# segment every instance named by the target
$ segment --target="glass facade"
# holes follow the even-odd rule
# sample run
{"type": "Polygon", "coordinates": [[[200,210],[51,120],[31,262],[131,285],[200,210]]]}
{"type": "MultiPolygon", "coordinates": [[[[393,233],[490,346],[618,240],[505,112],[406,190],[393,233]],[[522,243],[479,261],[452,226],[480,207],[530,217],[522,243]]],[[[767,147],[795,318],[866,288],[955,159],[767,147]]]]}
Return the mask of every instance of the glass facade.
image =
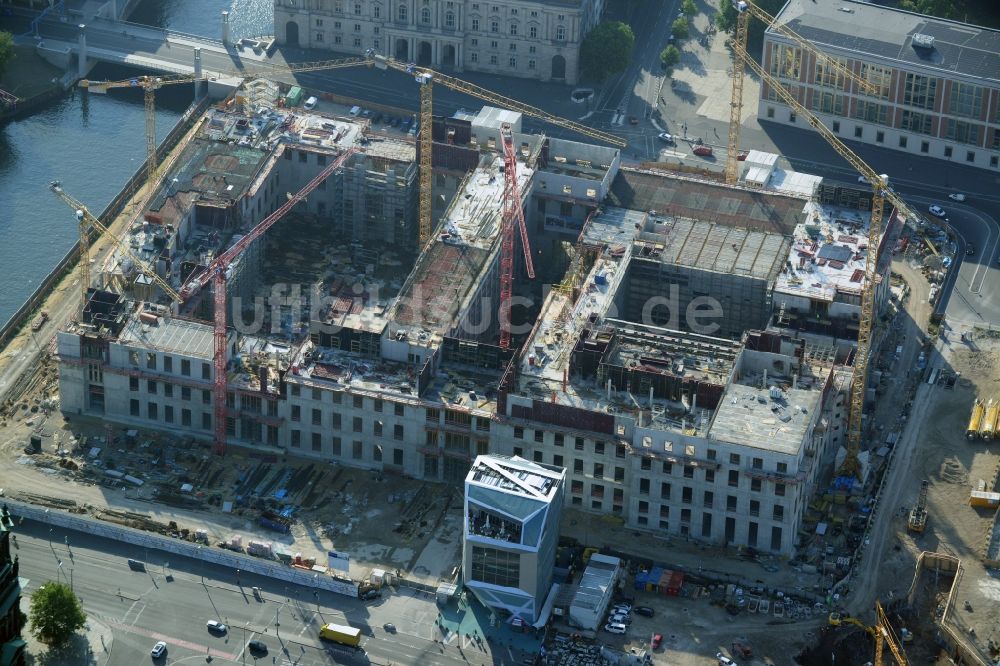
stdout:
{"type": "Polygon", "coordinates": [[[504,587],[518,587],[520,580],[520,554],[481,546],[473,546],[471,562],[472,580],[504,587]]]}

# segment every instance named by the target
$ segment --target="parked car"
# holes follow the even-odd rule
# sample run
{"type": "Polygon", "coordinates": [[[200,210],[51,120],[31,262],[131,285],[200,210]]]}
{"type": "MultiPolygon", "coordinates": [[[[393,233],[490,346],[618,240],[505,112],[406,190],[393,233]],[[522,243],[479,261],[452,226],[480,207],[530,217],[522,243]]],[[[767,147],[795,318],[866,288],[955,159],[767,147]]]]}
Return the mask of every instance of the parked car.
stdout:
{"type": "Polygon", "coordinates": [[[737,155],[737,160],[740,161],[744,161],[748,158],[749,151],[739,151],[737,155]]]}
{"type": "Polygon", "coordinates": [[[635,116],[632,115],[628,116],[628,121],[630,125],[638,125],[639,121],[639,119],[635,116]]]}
{"type": "Polygon", "coordinates": [[[662,642],[663,638],[661,633],[655,633],[652,637],[651,641],[650,646],[652,650],[658,650],[662,646],[662,642]]]}
{"type": "Polygon", "coordinates": [[[365,600],[371,600],[376,599],[381,597],[381,591],[373,588],[366,591],[360,595],[360,599],[365,600]]]}
{"type": "Polygon", "coordinates": [[[391,123],[390,123],[392,127],[398,127],[402,121],[401,122],[401,118],[397,117],[393,117],[391,123]]]}
{"type": "Polygon", "coordinates": [[[372,119],[372,124],[377,124],[383,119],[383,115],[381,112],[377,112],[372,119]]]}
{"type": "Polygon", "coordinates": [[[315,109],[318,103],[318,99],[314,96],[311,96],[304,102],[303,107],[304,110],[311,110],[315,109]]]}
{"type": "Polygon", "coordinates": [[[947,196],[952,200],[958,202],[964,202],[967,198],[965,194],[959,193],[952,193],[947,196]]]}
{"type": "Polygon", "coordinates": [[[670,134],[665,132],[663,133],[659,133],[658,136],[659,140],[669,145],[675,145],[675,138],[670,134]]]}
{"type": "Polygon", "coordinates": [[[716,656],[719,666],[739,666],[732,659],[726,656],[719,652],[716,656]]]}
{"type": "Polygon", "coordinates": [[[930,205],[928,210],[931,214],[939,218],[944,218],[948,215],[945,210],[939,206],[935,205],[930,205]]]}
{"type": "Polygon", "coordinates": [[[710,146],[702,145],[698,145],[692,151],[695,155],[704,157],[708,157],[713,155],[713,151],[710,146]]]}
{"type": "Polygon", "coordinates": [[[653,608],[646,606],[637,606],[632,610],[637,614],[642,615],[646,617],[655,617],[655,612],[653,608]]]}
{"type": "Polygon", "coordinates": [[[628,614],[622,613],[614,613],[609,616],[608,624],[618,624],[627,625],[631,623],[631,620],[628,614]]]}
{"type": "Polygon", "coordinates": [[[610,633],[615,634],[624,635],[627,631],[627,627],[623,624],[607,623],[609,624],[604,625],[604,630],[610,633]]]}
{"type": "Polygon", "coordinates": [[[150,654],[153,659],[157,659],[163,657],[167,652],[167,645],[164,641],[160,641],[155,644],[151,650],[150,654]]]}
{"type": "Polygon", "coordinates": [[[209,620],[207,623],[207,631],[218,634],[225,634],[228,630],[227,626],[223,623],[217,620],[209,620]]]}
{"type": "Polygon", "coordinates": [[[266,643],[258,639],[251,639],[247,645],[248,649],[251,654],[257,656],[262,656],[268,654],[268,649],[266,643]]]}
{"type": "Polygon", "coordinates": [[[976,249],[975,245],[971,244],[967,244],[966,247],[966,256],[974,256],[976,253],[976,249]]]}

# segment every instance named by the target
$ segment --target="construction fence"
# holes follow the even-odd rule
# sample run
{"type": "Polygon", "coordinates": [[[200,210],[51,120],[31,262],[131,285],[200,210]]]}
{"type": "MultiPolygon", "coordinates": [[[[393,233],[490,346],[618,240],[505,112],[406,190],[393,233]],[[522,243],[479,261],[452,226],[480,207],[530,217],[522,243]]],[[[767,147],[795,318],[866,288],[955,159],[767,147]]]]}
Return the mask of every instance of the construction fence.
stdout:
{"type": "Polygon", "coordinates": [[[358,596],[358,583],[333,578],[327,575],[287,566],[277,562],[150,533],[138,529],[109,524],[86,516],[76,515],[58,510],[39,507],[11,500],[5,500],[12,514],[24,519],[70,530],[82,532],[110,539],[137,547],[136,556],[131,559],[143,560],[147,551],[152,550],[162,553],[168,553],[230,568],[234,571],[248,572],[294,584],[327,591],[355,598],[358,596]]]}

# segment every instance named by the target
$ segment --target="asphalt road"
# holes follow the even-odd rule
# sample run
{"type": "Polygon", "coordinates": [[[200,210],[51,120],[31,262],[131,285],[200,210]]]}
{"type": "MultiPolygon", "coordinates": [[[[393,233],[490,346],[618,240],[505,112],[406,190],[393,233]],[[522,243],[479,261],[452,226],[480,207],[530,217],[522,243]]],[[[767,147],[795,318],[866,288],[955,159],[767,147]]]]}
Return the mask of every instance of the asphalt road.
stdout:
{"type": "Polygon", "coordinates": [[[214,663],[263,664],[273,663],[312,666],[322,664],[402,664],[445,666],[494,663],[494,658],[454,634],[435,643],[437,609],[432,598],[406,590],[375,602],[362,601],[242,573],[237,584],[236,573],[227,568],[123,544],[92,535],[61,530],[27,522],[15,529],[21,579],[27,579],[26,596],[48,580],[70,581],[88,614],[111,628],[109,666],[131,666],[150,662],[149,650],[158,639],[167,642],[169,653],[159,664],[200,663],[210,654],[214,663]],[[362,652],[317,640],[319,627],[328,621],[362,628],[362,652]],[[258,660],[243,648],[252,637],[268,644],[268,655],[258,660]],[[218,618],[231,628],[226,636],[209,634],[206,621],[218,618]],[[126,565],[129,557],[146,561],[146,573],[133,571],[126,565]],[[252,586],[263,589],[263,601],[254,600],[252,586]],[[389,635],[382,626],[391,621],[398,632],[389,635]]]}

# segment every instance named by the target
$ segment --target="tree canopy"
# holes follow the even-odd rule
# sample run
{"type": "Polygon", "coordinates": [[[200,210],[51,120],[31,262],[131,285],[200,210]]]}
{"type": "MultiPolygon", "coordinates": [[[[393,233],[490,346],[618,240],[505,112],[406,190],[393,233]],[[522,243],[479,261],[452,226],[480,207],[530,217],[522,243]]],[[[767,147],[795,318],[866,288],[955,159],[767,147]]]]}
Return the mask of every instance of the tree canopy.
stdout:
{"type": "Polygon", "coordinates": [[[599,83],[610,76],[624,71],[631,59],[635,41],[633,31],[627,24],[616,21],[607,21],[601,23],[588,33],[581,45],[580,56],[581,66],[587,77],[599,83]]]}
{"type": "Polygon", "coordinates": [[[48,581],[32,595],[29,616],[31,627],[31,632],[39,641],[54,647],[64,645],[75,632],[84,626],[87,618],[78,599],[68,585],[48,581]]]}
{"type": "Polygon", "coordinates": [[[12,33],[0,31],[0,77],[4,74],[7,65],[14,56],[14,45],[12,33]]]}
{"type": "Polygon", "coordinates": [[[674,67],[680,60],[681,54],[675,45],[669,44],[660,54],[660,60],[665,68],[670,69],[674,67]]]}
{"type": "Polygon", "coordinates": [[[686,39],[689,35],[689,23],[687,18],[682,16],[676,19],[671,26],[671,33],[677,40],[686,39]]]}
{"type": "Polygon", "coordinates": [[[681,8],[682,13],[690,18],[694,16],[698,13],[698,9],[696,4],[695,4],[694,0],[683,0],[681,8]]]}

